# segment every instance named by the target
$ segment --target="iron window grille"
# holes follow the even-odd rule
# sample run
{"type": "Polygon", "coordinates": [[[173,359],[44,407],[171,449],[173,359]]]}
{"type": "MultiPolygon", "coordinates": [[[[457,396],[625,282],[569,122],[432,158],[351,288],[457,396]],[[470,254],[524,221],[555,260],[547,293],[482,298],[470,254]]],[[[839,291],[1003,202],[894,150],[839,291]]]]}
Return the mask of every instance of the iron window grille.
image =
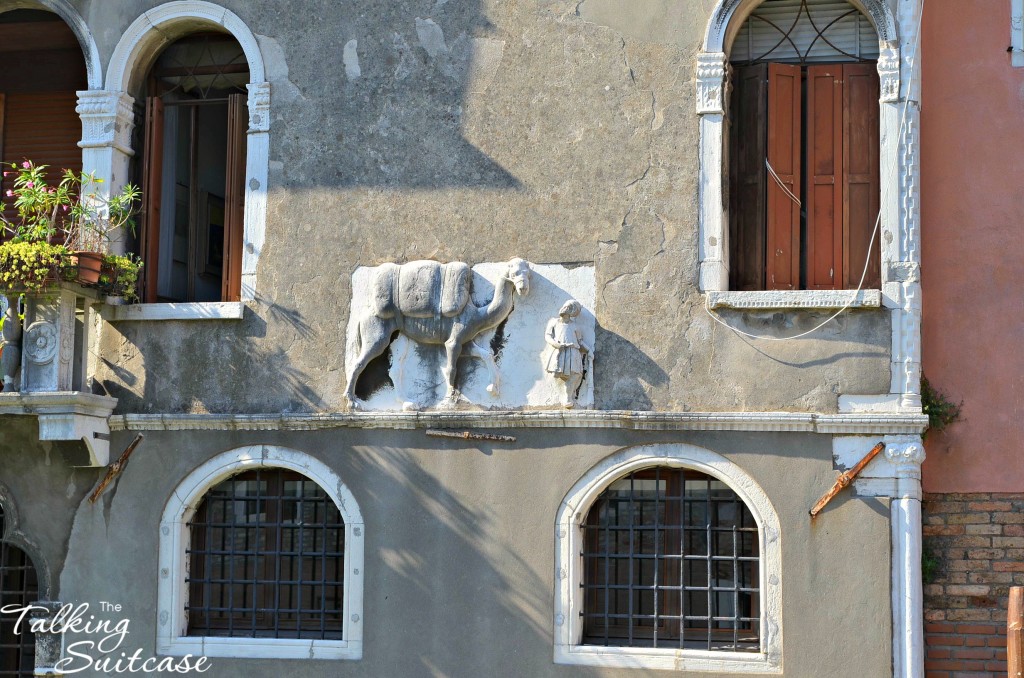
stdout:
{"type": "MultiPolygon", "coordinates": [[[[3,509],[0,506],[0,608],[9,605],[21,607],[38,600],[38,583],[36,571],[31,560],[25,552],[7,541],[3,509]]],[[[0,615],[0,677],[28,677],[34,675],[35,641],[33,635],[23,624],[20,635],[15,634],[15,625],[18,620],[18,615],[0,615]]]]}
{"type": "Polygon", "coordinates": [[[593,504],[584,523],[583,578],[583,643],[593,645],[759,652],[760,648],[760,589],[759,530],[749,510],[737,494],[724,483],[694,470],[659,468],[640,470],[612,483],[593,504]]]}
{"type": "Polygon", "coordinates": [[[187,585],[189,594],[185,609],[189,636],[342,640],[345,524],[336,506],[317,483],[297,473],[280,469],[263,469],[241,473],[217,485],[207,493],[191,521],[187,585]]]}

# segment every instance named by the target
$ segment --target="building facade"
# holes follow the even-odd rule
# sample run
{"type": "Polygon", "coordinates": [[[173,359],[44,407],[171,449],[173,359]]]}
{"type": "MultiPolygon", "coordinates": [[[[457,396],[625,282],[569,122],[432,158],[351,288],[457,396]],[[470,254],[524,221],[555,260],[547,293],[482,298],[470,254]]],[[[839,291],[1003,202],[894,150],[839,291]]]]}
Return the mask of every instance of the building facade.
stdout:
{"type": "Polygon", "coordinates": [[[976,15],[968,25],[961,22],[961,3],[931,2],[923,20],[923,108],[928,112],[922,125],[922,215],[930,230],[924,246],[924,282],[928,290],[924,308],[925,373],[936,390],[961,410],[957,421],[927,436],[928,462],[924,465],[926,576],[926,619],[929,675],[946,677],[971,672],[1005,673],[1006,610],[1009,586],[1023,585],[1021,509],[1023,472],[1015,450],[1020,424],[1015,415],[1021,383],[1015,344],[1020,335],[1020,320],[983,317],[979,288],[966,283],[980,277],[984,265],[985,300],[1016,294],[1015,280],[1022,266],[1014,254],[1021,239],[1016,221],[1021,205],[1017,188],[1005,180],[1020,163],[1014,150],[1024,143],[1018,128],[1020,87],[1024,84],[1021,25],[1024,11],[1019,3],[971,3],[976,15]],[[964,123],[977,102],[989,122],[984,130],[964,123]]]}
{"type": "MultiPolygon", "coordinates": [[[[81,164],[110,190],[135,181],[145,193],[139,229],[115,244],[144,258],[143,303],[120,305],[73,286],[21,300],[24,319],[9,311],[4,355],[22,354],[0,396],[0,491],[7,564],[11,599],[51,601],[37,617],[61,620],[56,604],[84,605],[105,627],[39,628],[34,662],[110,671],[118,659],[206,657],[213,675],[631,675],[668,670],[694,675],[923,676],[920,465],[924,458],[920,393],[919,0],[720,0],[716,2],[382,2],[328,3],[43,0],[10,3],[11,36],[65,25],[80,49],[85,83],[75,87],[81,164]],[[884,451],[813,521],[807,512],[836,479],[881,442],[884,451]],[[102,492],[94,490],[140,433],[144,437],[102,492]]],[[[15,164],[44,149],[30,128],[20,149],[15,164]]],[[[5,662],[29,652],[5,631],[5,662]]],[[[11,81],[5,97],[16,102],[26,84],[11,81]]]]}

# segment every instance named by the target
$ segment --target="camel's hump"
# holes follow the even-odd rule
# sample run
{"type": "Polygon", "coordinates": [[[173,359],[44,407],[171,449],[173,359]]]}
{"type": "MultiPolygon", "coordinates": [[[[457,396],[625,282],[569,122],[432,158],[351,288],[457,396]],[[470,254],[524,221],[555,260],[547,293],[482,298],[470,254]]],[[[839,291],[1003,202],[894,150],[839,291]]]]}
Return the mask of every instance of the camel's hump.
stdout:
{"type": "Polygon", "coordinates": [[[397,311],[407,317],[434,317],[439,314],[449,318],[458,315],[470,299],[471,272],[468,265],[462,262],[454,262],[446,264],[428,260],[419,260],[400,265],[386,264],[378,267],[373,286],[373,306],[378,317],[393,317],[397,311]]]}

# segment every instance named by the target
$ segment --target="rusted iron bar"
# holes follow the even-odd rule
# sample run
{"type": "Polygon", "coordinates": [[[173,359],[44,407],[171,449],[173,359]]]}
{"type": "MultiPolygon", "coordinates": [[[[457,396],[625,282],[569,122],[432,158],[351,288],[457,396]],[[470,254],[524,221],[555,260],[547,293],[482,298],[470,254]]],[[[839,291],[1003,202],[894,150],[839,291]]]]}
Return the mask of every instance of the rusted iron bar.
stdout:
{"type": "Polygon", "coordinates": [[[1024,587],[1014,586],[1009,589],[1009,599],[1007,621],[1007,646],[1008,678],[1024,678],[1024,587]]]}
{"type": "Polygon", "coordinates": [[[106,474],[91,494],[89,498],[90,503],[94,503],[102,494],[111,481],[119,475],[127,464],[129,458],[139,444],[144,439],[144,435],[140,433],[136,437],[129,445],[115,462],[109,466],[106,474]]]}
{"type": "Polygon", "coordinates": [[[467,431],[457,431],[447,430],[427,429],[426,435],[432,437],[487,441],[510,442],[516,442],[515,436],[482,433],[478,433],[467,431]]]}
{"type": "Polygon", "coordinates": [[[856,477],[885,447],[884,443],[879,442],[855,466],[840,475],[829,491],[823,495],[810,511],[811,518],[814,518],[838,493],[851,484],[856,477]]]}

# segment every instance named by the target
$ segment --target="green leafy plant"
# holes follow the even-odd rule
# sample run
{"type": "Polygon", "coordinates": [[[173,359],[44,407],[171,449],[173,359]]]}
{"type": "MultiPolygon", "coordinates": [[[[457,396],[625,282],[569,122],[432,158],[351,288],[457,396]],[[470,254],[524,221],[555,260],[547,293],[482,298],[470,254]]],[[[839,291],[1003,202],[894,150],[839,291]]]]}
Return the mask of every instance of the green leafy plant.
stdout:
{"type": "Polygon", "coordinates": [[[108,254],[103,257],[103,269],[100,276],[100,286],[110,295],[123,297],[128,301],[138,301],[137,284],[143,263],[141,259],[133,254],[121,255],[108,254]]]}
{"type": "Polygon", "coordinates": [[[929,417],[929,426],[926,433],[932,431],[939,432],[959,419],[961,414],[962,402],[958,403],[951,401],[945,394],[931,386],[927,378],[922,376],[921,385],[922,410],[929,417]]]}
{"type": "Polygon", "coordinates": [[[925,547],[922,551],[922,580],[924,584],[930,584],[937,580],[941,567],[941,562],[937,556],[929,548],[925,547]]]}
{"type": "Polygon", "coordinates": [[[71,252],[63,245],[50,243],[43,241],[9,241],[0,244],[0,289],[11,290],[22,292],[35,292],[43,290],[46,286],[63,278],[70,267],[71,252]]]}
{"type": "Polygon", "coordinates": [[[110,242],[117,232],[123,229],[134,234],[135,224],[134,218],[141,193],[135,185],[129,184],[112,196],[106,196],[99,191],[104,181],[91,173],[80,173],[65,169],[58,184],[48,184],[46,165],[37,165],[27,160],[20,164],[12,164],[9,170],[2,172],[5,178],[13,178],[13,188],[6,190],[6,198],[11,199],[18,216],[12,220],[4,219],[1,224],[5,235],[12,241],[49,242],[60,241],[67,249],[108,253],[110,242]]]}

